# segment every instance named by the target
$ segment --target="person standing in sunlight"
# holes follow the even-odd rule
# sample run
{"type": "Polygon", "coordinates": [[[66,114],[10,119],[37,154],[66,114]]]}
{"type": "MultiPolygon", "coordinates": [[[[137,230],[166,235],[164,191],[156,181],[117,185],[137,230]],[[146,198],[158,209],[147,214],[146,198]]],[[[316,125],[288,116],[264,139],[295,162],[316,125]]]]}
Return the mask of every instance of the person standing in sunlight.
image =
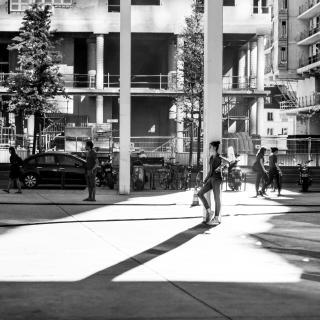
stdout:
{"type": "Polygon", "coordinates": [[[210,159],[209,166],[209,171],[207,176],[204,181],[204,185],[198,193],[198,197],[202,202],[206,210],[206,218],[205,223],[212,225],[219,225],[221,222],[220,214],[221,208],[221,193],[222,175],[222,171],[221,167],[222,163],[222,159],[218,152],[220,141],[214,141],[210,143],[209,149],[210,159]],[[212,212],[209,204],[206,198],[205,199],[205,194],[211,191],[212,189],[213,191],[215,206],[215,210],[216,211],[212,212]],[[213,215],[215,217],[212,219],[213,215]]]}

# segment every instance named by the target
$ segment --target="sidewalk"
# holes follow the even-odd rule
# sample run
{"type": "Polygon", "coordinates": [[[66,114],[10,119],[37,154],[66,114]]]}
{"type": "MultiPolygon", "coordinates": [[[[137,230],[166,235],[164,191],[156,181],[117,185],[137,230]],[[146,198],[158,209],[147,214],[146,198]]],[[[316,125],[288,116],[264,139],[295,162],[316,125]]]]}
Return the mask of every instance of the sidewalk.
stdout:
{"type": "Polygon", "coordinates": [[[319,231],[318,194],[311,193],[302,197],[294,191],[285,190],[282,200],[272,196],[268,199],[252,198],[252,186],[248,186],[248,192],[223,192],[223,223],[214,229],[201,224],[202,207],[190,208],[193,192],[147,193],[135,193],[129,197],[122,197],[103,189],[99,190],[96,204],[82,203],[87,192],[68,190],[45,190],[25,191],[22,195],[0,193],[0,319],[9,320],[13,319],[106,320],[117,319],[121,320],[216,319],[302,319],[318,319],[320,310],[319,301],[320,236],[319,231]]]}

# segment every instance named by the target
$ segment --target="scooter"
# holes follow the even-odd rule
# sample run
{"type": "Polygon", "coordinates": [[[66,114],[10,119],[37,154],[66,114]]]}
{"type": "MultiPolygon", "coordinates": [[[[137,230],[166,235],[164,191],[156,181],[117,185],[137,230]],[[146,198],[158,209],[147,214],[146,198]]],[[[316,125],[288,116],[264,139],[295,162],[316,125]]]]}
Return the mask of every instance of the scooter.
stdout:
{"type": "Polygon", "coordinates": [[[115,181],[116,183],[115,173],[114,171],[110,160],[106,161],[102,161],[100,166],[100,170],[97,174],[98,187],[99,186],[105,185],[107,186],[111,189],[114,189],[115,181]]]}
{"type": "Polygon", "coordinates": [[[242,170],[238,164],[240,163],[239,155],[236,155],[236,159],[230,162],[227,170],[227,176],[228,184],[229,188],[233,191],[237,191],[241,190],[243,179],[244,181],[245,176],[242,170]]]}
{"type": "Polygon", "coordinates": [[[312,179],[310,169],[308,165],[314,160],[308,160],[307,162],[301,163],[298,164],[299,176],[298,184],[302,186],[302,191],[304,192],[308,192],[308,190],[312,183],[312,179]]]}

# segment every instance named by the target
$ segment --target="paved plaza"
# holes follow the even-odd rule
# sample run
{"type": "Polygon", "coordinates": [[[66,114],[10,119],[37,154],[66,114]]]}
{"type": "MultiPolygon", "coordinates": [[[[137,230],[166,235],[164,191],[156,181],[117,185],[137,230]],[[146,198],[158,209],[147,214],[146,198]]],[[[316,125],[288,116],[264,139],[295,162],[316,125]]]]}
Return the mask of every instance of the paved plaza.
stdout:
{"type": "Polygon", "coordinates": [[[320,240],[319,223],[320,205],[318,193],[300,194],[295,190],[285,190],[281,199],[271,193],[268,199],[252,199],[253,187],[249,186],[246,192],[223,192],[224,203],[222,224],[214,228],[202,225],[202,207],[189,208],[192,201],[192,191],[161,193],[136,193],[129,197],[119,196],[115,193],[100,188],[96,204],[83,204],[82,200],[87,193],[82,190],[45,190],[25,191],[22,195],[0,194],[0,293],[1,297],[0,320],[25,319],[180,319],[319,319],[320,305],[319,244],[320,240]]]}

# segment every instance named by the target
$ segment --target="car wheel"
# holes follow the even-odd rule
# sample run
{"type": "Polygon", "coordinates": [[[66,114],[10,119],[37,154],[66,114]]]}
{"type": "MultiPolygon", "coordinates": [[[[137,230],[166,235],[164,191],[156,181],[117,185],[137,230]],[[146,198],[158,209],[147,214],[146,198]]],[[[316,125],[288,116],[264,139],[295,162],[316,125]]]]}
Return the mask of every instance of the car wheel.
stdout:
{"type": "Polygon", "coordinates": [[[35,174],[31,173],[29,173],[25,175],[23,180],[24,184],[25,187],[29,189],[35,188],[38,184],[38,178],[35,174]]]}

